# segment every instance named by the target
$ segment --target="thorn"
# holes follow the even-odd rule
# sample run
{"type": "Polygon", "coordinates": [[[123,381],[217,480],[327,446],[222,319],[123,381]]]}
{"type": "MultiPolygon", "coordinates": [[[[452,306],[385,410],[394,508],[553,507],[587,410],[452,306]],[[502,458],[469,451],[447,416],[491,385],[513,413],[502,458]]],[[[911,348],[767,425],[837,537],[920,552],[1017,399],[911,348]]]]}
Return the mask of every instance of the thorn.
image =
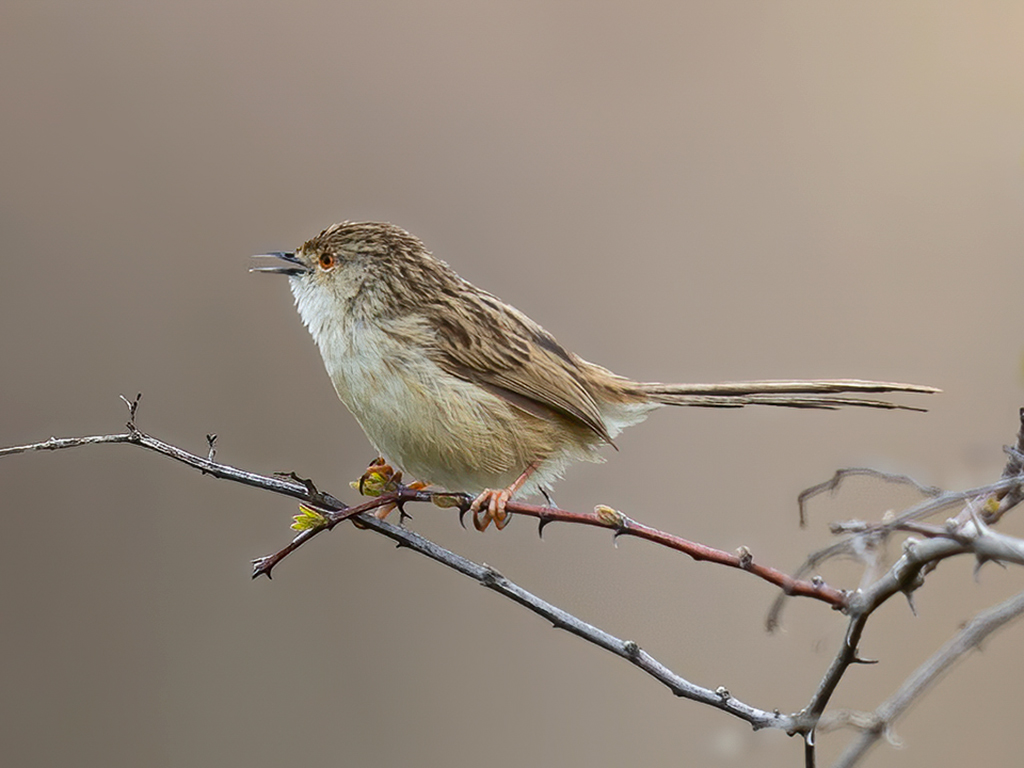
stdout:
{"type": "Polygon", "coordinates": [[[879,663],[879,660],[875,659],[868,659],[862,658],[855,653],[850,663],[867,665],[871,665],[879,663]]]}
{"type": "Polygon", "coordinates": [[[975,581],[978,582],[981,569],[986,563],[991,562],[1005,569],[1008,567],[1000,560],[982,555],[978,554],[975,563],[973,570],[973,576],[975,581]]]}
{"type": "MultiPolygon", "coordinates": [[[[274,476],[290,479],[304,486],[310,496],[316,497],[320,495],[319,491],[311,479],[301,477],[293,471],[285,472],[281,471],[273,472],[274,476]]],[[[213,438],[216,439],[216,434],[213,438]]]]}
{"type": "Polygon", "coordinates": [[[901,738],[896,733],[894,729],[890,725],[886,725],[883,732],[887,742],[888,743],[895,748],[902,748],[904,744],[901,738]]]}
{"type": "Polygon", "coordinates": [[[412,520],[413,516],[405,511],[406,499],[399,499],[394,502],[400,516],[399,519],[399,525],[404,526],[406,519],[412,520]]]}
{"type": "Polygon", "coordinates": [[[909,607],[913,615],[913,616],[917,617],[917,613],[913,598],[913,591],[904,591],[905,596],[909,607]]]}
{"type": "Polygon", "coordinates": [[[543,539],[543,530],[548,524],[552,522],[551,518],[540,517],[538,524],[538,534],[539,538],[543,539]]]}
{"type": "Polygon", "coordinates": [[[251,578],[254,580],[261,575],[265,575],[267,578],[272,580],[271,572],[274,564],[271,562],[272,558],[271,556],[263,556],[252,561],[253,567],[253,572],[251,578]]]}
{"type": "Polygon", "coordinates": [[[555,507],[556,505],[551,494],[550,489],[544,487],[540,487],[540,491],[547,503],[549,507],[555,507]]]}
{"type": "Polygon", "coordinates": [[[216,433],[211,433],[206,435],[207,440],[209,448],[208,461],[213,462],[216,453],[215,444],[218,437],[216,433]]]}

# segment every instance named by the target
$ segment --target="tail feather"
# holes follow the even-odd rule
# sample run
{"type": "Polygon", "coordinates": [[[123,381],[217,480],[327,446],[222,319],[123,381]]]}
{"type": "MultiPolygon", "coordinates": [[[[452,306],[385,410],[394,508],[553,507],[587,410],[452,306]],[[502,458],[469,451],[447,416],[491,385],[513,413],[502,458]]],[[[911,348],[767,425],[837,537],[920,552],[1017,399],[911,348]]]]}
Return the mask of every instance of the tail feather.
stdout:
{"type": "Polygon", "coordinates": [[[890,382],[851,380],[771,380],[709,384],[683,384],[639,383],[636,388],[652,401],[661,404],[681,406],[731,408],[755,405],[817,409],[834,409],[842,407],[861,407],[923,411],[927,409],[878,399],[848,396],[853,393],[905,392],[923,394],[932,394],[942,391],[933,387],[890,382]]]}

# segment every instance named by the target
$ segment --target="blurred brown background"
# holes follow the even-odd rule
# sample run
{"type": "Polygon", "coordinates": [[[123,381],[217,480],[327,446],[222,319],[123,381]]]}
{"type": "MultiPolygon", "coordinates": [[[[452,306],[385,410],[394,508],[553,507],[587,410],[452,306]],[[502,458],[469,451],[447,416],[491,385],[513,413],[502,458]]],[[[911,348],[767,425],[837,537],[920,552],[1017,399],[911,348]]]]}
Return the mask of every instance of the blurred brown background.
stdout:
{"type": "MultiPolygon", "coordinates": [[[[339,219],[386,219],[412,230],[462,274],[528,312],[578,353],[635,378],[694,381],[735,378],[855,376],[941,385],[928,414],[664,411],[624,435],[604,466],[577,466],[555,490],[561,506],[585,510],[606,502],[645,522],[789,569],[828,540],[827,521],[848,516],[876,517],[914,495],[863,481],[813,506],[809,529],[796,528],[795,494],[842,466],[869,464],[954,488],[996,479],[1023,405],[1021,295],[1024,282],[1024,7],[1017,3],[775,3],[57,2],[8,0],[0,11],[0,445],[121,430],[126,414],[117,394],[142,391],[141,428],[202,453],[207,432],[219,433],[219,459],[257,471],[296,470],[345,498],[373,450],[336,399],[283,280],[246,274],[249,254],[292,247],[339,219]]],[[[285,544],[293,502],[211,479],[139,449],[112,446],[0,460],[0,742],[9,766],[651,765],[799,765],[800,744],[674,697],[626,663],[577,640],[463,578],[370,534],[342,527],[286,561],[271,581],[249,581],[249,560],[285,544]]],[[[791,605],[782,634],[766,636],[761,623],[774,592],[754,579],[599,532],[552,526],[541,542],[527,520],[482,536],[459,528],[453,514],[422,507],[410,525],[612,632],[633,639],[683,675],[764,708],[794,711],[804,705],[842,636],[842,617],[807,601],[791,605]]],[[[1020,626],[1004,631],[958,668],[898,726],[905,749],[879,748],[872,766],[962,765],[984,748],[988,765],[1016,765],[1022,746],[1018,692],[1024,684],[1020,626]]],[[[967,560],[944,564],[917,597],[918,618],[895,600],[872,621],[861,650],[882,663],[850,671],[834,705],[870,709],[974,612],[1022,588],[1019,569],[986,568],[975,583],[967,560]]],[[[837,586],[856,586],[857,568],[836,566],[824,573],[837,586]]],[[[822,736],[824,763],[849,736],[822,736]]]]}

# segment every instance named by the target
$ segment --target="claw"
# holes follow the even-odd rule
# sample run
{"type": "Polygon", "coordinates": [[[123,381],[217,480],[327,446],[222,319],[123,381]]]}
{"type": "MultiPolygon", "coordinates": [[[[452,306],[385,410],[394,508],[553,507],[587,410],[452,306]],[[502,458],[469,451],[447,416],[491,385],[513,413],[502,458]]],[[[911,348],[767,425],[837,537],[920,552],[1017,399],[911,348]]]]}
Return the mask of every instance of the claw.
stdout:
{"type": "Polygon", "coordinates": [[[375,497],[398,489],[401,483],[402,475],[401,471],[397,471],[385,462],[384,458],[378,457],[372,461],[357,482],[353,482],[349,485],[358,491],[360,495],[375,497]]]}
{"type": "Polygon", "coordinates": [[[484,531],[494,521],[496,529],[501,530],[506,526],[511,518],[511,514],[506,509],[507,505],[511,498],[524,484],[537,468],[538,464],[533,462],[508,488],[498,489],[485,489],[472,502],[469,509],[473,514],[474,527],[479,531],[484,531]]]}
{"type": "Polygon", "coordinates": [[[507,504],[515,490],[513,487],[502,489],[486,489],[477,496],[470,506],[470,510],[473,514],[474,527],[479,531],[484,531],[493,521],[497,530],[501,530],[507,525],[512,516],[506,509],[507,504]]]}
{"type": "Polygon", "coordinates": [[[481,532],[485,531],[491,521],[489,507],[490,495],[494,492],[490,489],[485,489],[482,493],[475,498],[471,504],[469,510],[472,514],[472,518],[475,529],[481,532]],[[481,520],[481,508],[487,505],[487,510],[481,520]]]}

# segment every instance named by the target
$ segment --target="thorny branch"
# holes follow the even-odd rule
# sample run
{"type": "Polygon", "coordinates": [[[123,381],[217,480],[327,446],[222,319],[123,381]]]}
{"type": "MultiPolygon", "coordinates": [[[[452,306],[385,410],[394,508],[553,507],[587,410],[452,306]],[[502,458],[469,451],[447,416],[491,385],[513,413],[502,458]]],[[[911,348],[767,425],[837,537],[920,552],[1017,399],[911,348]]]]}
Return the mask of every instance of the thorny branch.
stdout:
{"type": "MultiPolygon", "coordinates": [[[[846,633],[838,651],[807,706],[798,715],[799,731],[807,735],[809,747],[806,764],[814,766],[813,733],[842,677],[852,664],[867,663],[859,654],[859,642],[868,619],[875,609],[897,593],[904,594],[913,606],[913,593],[924,585],[925,578],[942,560],[958,554],[973,553],[979,567],[987,561],[1024,565],[1024,540],[996,533],[987,522],[995,522],[1022,499],[1024,484],[1024,407],[1019,411],[1020,425],[1015,446],[1007,448],[1008,459],[1001,481],[976,489],[958,515],[947,520],[944,526],[933,528],[933,537],[925,540],[906,539],[902,554],[883,576],[868,586],[850,594],[847,606],[849,620],[846,633]]],[[[924,516],[922,508],[929,507],[932,512],[952,506],[951,498],[965,494],[940,494],[933,500],[917,506],[881,524],[853,526],[859,529],[855,536],[886,536],[906,522],[918,520],[924,516]]],[[[891,712],[893,719],[911,704],[909,699],[899,710],[891,712]]],[[[852,765],[867,749],[863,749],[855,758],[841,765],[852,765]]],[[[991,627],[985,634],[1006,623],[1008,618],[991,627]]],[[[973,646],[967,645],[960,650],[961,655],[973,646]]],[[[914,685],[912,677],[904,686],[914,685]]],[[[884,726],[891,727],[891,718],[884,726]]]]}
{"type": "Polygon", "coordinates": [[[896,719],[901,715],[954,664],[980,645],[991,634],[1024,613],[1024,591],[998,605],[979,613],[970,622],[912,674],[907,679],[892,696],[876,708],[873,713],[862,715],[844,713],[836,719],[855,725],[861,732],[834,764],[834,768],[848,768],[856,764],[880,738],[885,737],[893,741],[892,726],[896,719]]]}
{"type": "MultiPolygon", "coordinates": [[[[973,554],[979,567],[987,561],[1024,565],[1024,540],[994,531],[991,526],[1024,498],[1024,408],[1015,447],[1007,447],[1008,460],[1000,481],[958,493],[920,485],[909,478],[863,469],[840,470],[833,478],[800,494],[801,523],[807,501],[819,493],[836,490],[847,476],[866,474],[889,481],[911,483],[928,499],[878,523],[851,521],[831,527],[845,539],[810,556],[794,577],[756,562],[745,547],[733,555],[645,526],[615,510],[599,506],[590,514],[513,502],[507,508],[514,513],[539,519],[539,531],[554,521],[610,528],[616,536],[629,535],[680,551],[694,558],[745,570],[783,589],[769,616],[769,627],[773,627],[786,596],[808,596],[823,601],[848,614],[848,625],[842,643],[805,709],[791,716],[759,709],[736,700],[723,686],[713,690],[690,683],[644,652],[635,642],[617,638],[526,591],[489,566],[470,561],[405,528],[368,513],[385,507],[430,501],[440,506],[456,506],[464,515],[470,499],[462,494],[398,487],[356,506],[349,506],[296,475],[263,476],[214,461],[216,435],[207,435],[209,453],[205,459],[139,431],[134,421],[141,394],[128,404],[130,415],[125,434],[50,439],[39,443],[0,449],[0,457],[30,451],[53,450],[105,443],[128,443],[165,455],[210,475],[282,494],[306,502],[313,523],[277,553],[254,560],[253,576],[268,575],[280,561],[311,538],[348,519],[478,581],[573,634],[626,659],[668,687],[676,695],[716,707],[750,723],[755,728],[778,728],[805,737],[805,766],[815,766],[815,735],[829,701],[850,665],[869,662],[860,656],[858,645],[868,619],[877,607],[899,592],[910,599],[940,561],[959,554],[973,554]],[[922,536],[904,541],[902,555],[876,578],[868,569],[861,588],[851,592],[836,591],[816,578],[808,581],[801,578],[829,559],[843,555],[859,556],[878,569],[885,542],[897,531],[922,536]],[[960,504],[960,511],[940,525],[922,522],[927,517],[960,504]]],[[[896,718],[953,663],[997,629],[1024,612],[1024,593],[980,614],[921,667],[872,715],[848,716],[847,721],[861,724],[862,732],[836,765],[853,766],[879,738],[889,734],[896,718]]]]}

